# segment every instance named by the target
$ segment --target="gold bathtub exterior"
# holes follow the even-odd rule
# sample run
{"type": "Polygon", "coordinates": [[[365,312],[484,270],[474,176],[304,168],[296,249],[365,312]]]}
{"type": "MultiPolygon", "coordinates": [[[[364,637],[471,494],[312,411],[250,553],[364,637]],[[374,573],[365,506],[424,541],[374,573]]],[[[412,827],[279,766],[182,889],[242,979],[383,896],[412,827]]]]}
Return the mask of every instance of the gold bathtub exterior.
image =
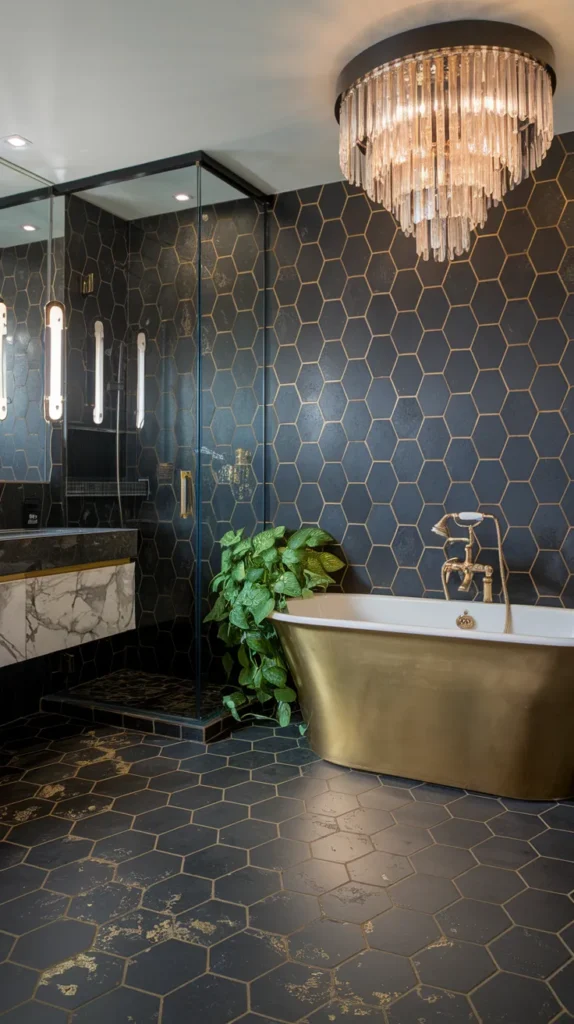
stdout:
{"type": "Polygon", "coordinates": [[[275,621],[297,688],[312,750],[326,760],[350,767],[527,800],[566,798],[572,794],[574,779],[574,652],[572,648],[423,635],[336,628],[275,621]]]}

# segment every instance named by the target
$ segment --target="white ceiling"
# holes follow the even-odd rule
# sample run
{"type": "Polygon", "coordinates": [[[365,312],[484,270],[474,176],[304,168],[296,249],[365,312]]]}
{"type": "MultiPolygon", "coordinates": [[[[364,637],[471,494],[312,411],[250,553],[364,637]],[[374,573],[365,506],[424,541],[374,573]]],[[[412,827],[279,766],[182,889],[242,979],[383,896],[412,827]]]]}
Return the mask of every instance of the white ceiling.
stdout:
{"type": "Polygon", "coordinates": [[[547,36],[557,54],[556,130],[574,129],[574,0],[412,0],[293,0],[164,0],[160,3],[131,0],[100,0],[95,4],[79,0],[32,0],[10,6],[2,51],[2,95],[0,101],[0,137],[16,132],[34,141],[32,148],[17,153],[0,144],[0,156],[7,156],[51,180],[58,182],[201,148],[267,191],[281,191],[339,179],[336,124],[333,115],[335,82],[341,67],[357,52],[385,36],[419,25],[460,18],[481,18],[517,22],[547,36]]]}

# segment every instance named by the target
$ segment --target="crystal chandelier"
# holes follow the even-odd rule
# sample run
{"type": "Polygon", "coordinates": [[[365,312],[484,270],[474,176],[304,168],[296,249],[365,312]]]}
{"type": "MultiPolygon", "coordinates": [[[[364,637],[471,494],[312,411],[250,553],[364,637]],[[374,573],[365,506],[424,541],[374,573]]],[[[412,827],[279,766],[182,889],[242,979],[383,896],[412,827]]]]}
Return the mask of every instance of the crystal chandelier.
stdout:
{"type": "Polygon", "coordinates": [[[553,138],[552,98],[555,85],[552,49],[546,41],[531,31],[502,23],[476,21],[449,22],[407,32],[369,48],[348,64],[339,78],[336,113],[340,126],[340,165],[345,178],[393,214],[405,234],[415,236],[417,253],[427,261],[431,255],[442,262],[469,250],[473,228],[484,226],[488,209],[530,174],[543,161],[553,138]]]}

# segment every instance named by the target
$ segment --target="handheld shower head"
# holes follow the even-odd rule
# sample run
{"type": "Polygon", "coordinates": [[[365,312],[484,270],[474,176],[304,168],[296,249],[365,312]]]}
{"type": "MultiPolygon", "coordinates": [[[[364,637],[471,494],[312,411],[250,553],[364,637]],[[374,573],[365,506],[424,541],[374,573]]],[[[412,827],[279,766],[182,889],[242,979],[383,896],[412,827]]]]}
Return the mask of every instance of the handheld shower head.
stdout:
{"type": "Polygon", "coordinates": [[[450,532],[447,524],[448,520],[452,517],[452,513],[446,513],[432,528],[432,532],[442,537],[446,540],[450,539],[450,532]]]}

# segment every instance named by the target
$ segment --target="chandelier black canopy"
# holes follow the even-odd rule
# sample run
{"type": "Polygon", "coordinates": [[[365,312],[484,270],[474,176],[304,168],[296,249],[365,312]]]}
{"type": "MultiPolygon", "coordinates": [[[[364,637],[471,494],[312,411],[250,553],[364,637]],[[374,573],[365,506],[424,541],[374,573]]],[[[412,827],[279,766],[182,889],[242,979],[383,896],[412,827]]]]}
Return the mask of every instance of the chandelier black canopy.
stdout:
{"type": "Polygon", "coordinates": [[[393,213],[406,235],[415,235],[417,251],[423,258],[450,259],[470,249],[472,229],[485,224],[488,209],[540,165],[553,139],[554,53],[549,43],[531,30],[504,23],[471,20],[442,23],[405,32],[373,45],[348,63],[339,77],[335,112],[340,126],[340,164],[344,176],[393,213]]]}

